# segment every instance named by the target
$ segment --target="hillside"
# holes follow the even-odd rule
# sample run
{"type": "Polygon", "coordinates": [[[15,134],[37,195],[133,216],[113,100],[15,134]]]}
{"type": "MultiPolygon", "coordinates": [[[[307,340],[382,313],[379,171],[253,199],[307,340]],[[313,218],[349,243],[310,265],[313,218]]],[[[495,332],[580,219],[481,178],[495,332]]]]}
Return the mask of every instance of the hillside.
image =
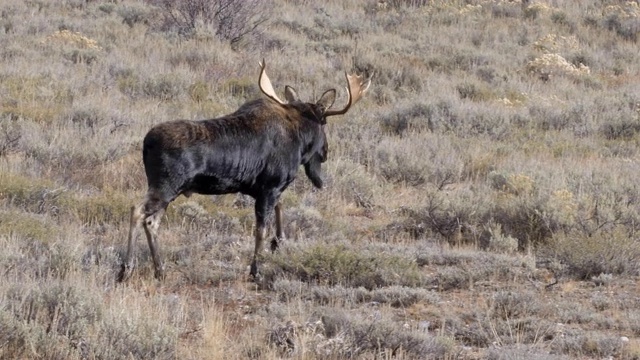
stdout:
{"type": "Polygon", "coordinates": [[[0,3],[0,247],[0,359],[379,359],[640,359],[640,187],[640,4],[636,1],[367,0],[363,1],[249,0],[245,1],[161,0],[6,0],[0,3]],[[373,76],[371,90],[346,115],[330,119],[326,127],[330,155],[323,167],[325,189],[316,191],[302,171],[282,197],[287,238],[276,253],[265,254],[264,279],[254,284],[249,276],[254,224],[253,199],[241,195],[181,197],[170,205],[160,227],[159,244],[168,269],[165,281],[155,281],[147,243],[142,235],[135,245],[136,267],[128,283],[115,282],[125,251],[130,208],[143,199],[147,185],[141,158],[142,138],[153,125],[173,119],[207,119],[230,113],[246,102],[263,96],[256,83],[262,58],[279,95],[288,84],[310,102],[332,87],[338,90],[337,106],[346,102],[344,71],[373,76]]]}

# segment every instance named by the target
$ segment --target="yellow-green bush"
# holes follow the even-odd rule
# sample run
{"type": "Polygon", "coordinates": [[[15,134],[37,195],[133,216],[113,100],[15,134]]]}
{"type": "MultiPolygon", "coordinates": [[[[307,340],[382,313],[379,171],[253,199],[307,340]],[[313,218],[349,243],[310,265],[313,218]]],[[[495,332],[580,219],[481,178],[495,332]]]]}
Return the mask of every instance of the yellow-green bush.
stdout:
{"type": "Polygon", "coordinates": [[[258,90],[255,78],[244,77],[238,78],[230,79],[222,84],[220,88],[227,93],[234,97],[251,99],[256,96],[258,90]]]}
{"type": "Polygon", "coordinates": [[[0,102],[0,114],[9,116],[14,119],[28,119],[37,123],[50,124],[58,120],[66,108],[73,100],[73,94],[71,90],[63,84],[57,83],[50,75],[40,75],[36,76],[14,76],[8,77],[0,83],[0,90],[4,90],[3,98],[0,102]]]}
{"type": "Polygon", "coordinates": [[[622,227],[618,226],[611,231],[598,231],[591,236],[575,231],[566,234],[560,233],[554,235],[549,244],[549,249],[555,257],[561,261],[568,276],[579,279],[590,279],[601,274],[630,275],[636,275],[640,273],[640,243],[637,238],[630,234],[622,227]]]}
{"type": "Polygon", "coordinates": [[[415,260],[392,254],[372,251],[362,251],[342,245],[317,245],[296,251],[288,249],[286,254],[279,253],[269,258],[269,262],[274,261],[277,267],[266,271],[273,272],[271,276],[281,272],[286,276],[293,276],[303,281],[316,284],[333,285],[338,285],[371,289],[392,285],[417,286],[423,281],[420,271],[415,260]]]}
{"type": "Polygon", "coordinates": [[[107,191],[93,195],[75,197],[65,204],[68,208],[67,210],[79,219],[82,223],[90,226],[94,226],[102,224],[128,224],[130,216],[131,207],[136,204],[136,200],[133,200],[129,194],[112,191],[107,191]]]}
{"type": "Polygon", "coordinates": [[[209,96],[209,87],[205,82],[201,81],[197,81],[189,86],[188,91],[190,98],[194,101],[199,103],[206,100],[209,96]]]}
{"type": "Polygon", "coordinates": [[[56,186],[53,182],[43,179],[36,179],[22,175],[15,174],[7,172],[0,172],[0,200],[3,200],[6,204],[20,208],[32,212],[40,213],[49,212],[58,213],[61,205],[69,196],[63,187],[56,186]]]}
{"type": "Polygon", "coordinates": [[[49,242],[62,232],[59,226],[53,222],[53,220],[43,215],[39,215],[15,211],[0,211],[0,235],[10,236],[11,235],[30,240],[36,240],[44,242],[49,242]]]}

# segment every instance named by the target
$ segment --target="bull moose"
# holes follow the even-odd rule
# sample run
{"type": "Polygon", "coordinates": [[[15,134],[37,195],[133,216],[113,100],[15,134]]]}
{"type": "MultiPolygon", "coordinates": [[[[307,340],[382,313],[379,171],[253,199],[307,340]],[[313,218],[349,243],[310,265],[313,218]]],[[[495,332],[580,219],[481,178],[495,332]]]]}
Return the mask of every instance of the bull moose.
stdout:
{"type": "Polygon", "coordinates": [[[267,219],[275,212],[276,235],[271,245],[274,250],[277,246],[277,241],[285,237],[282,225],[282,207],[279,201],[280,196],[295,178],[300,165],[304,166],[305,173],[315,187],[322,188],[321,164],[327,160],[328,148],[324,127],[327,117],[344,114],[360,99],[370,86],[370,78],[366,80],[361,76],[346,74],[348,100],[344,109],[331,110],[336,97],[336,89],[327,90],[314,104],[300,101],[295,90],[289,86],[285,87],[285,102],[277,96],[265,71],[264,59],[260,64],[259,88],[266,97],[247,102],[232,114],[212,119],[196,121],[178,120],[161,123],[152,127],[143,140],[143,161],[149,189],[143,201],[131,209],[130,225],[126,254],[119,277],[120,282],[130,278],[133,268],[133,241],[137,238],[140,228],[144,229],[154,265],[156,279],[162,279],[165,274],[164,264],[159,254],[157,234],[160,221],[169,203],[181,195],[188,197],[194,193],[210,195],[238,193],[249,195],[255,199],[255,249],[249,274],[255,278],[259,277],[259,263],[266,235],[267,219]]]}

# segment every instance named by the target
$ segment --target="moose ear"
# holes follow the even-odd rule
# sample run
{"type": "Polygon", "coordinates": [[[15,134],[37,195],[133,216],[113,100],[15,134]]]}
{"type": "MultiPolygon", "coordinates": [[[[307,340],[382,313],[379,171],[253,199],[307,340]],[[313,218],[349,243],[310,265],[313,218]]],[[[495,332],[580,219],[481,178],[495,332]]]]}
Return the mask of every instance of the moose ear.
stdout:
{"type": "Polygon", "coordinates": [[[316,105],[318,105],[322,107],[324,112],[332,106],[336,99],[336,92],[335,88],[330,90],[326,91],[317,102],[316,105]]]}
{"type": "Polygon", "coordinates": [[[299,97],[295,89],[287,85],[285,87],[285,98],[288,103],[299,101],[299,97]]]}

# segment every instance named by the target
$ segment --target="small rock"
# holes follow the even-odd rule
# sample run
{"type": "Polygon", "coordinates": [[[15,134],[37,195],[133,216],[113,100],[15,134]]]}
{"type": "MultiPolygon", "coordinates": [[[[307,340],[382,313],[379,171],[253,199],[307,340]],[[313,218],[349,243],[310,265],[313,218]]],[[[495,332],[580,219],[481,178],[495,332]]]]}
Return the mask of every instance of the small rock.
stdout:
{"type": "Polygon", "coordinates": [[[630,341],[628,337],[624,336],[623,336],[620,338],[621,342],[625,343],[629,343],[629,341],[630,341]]]}

